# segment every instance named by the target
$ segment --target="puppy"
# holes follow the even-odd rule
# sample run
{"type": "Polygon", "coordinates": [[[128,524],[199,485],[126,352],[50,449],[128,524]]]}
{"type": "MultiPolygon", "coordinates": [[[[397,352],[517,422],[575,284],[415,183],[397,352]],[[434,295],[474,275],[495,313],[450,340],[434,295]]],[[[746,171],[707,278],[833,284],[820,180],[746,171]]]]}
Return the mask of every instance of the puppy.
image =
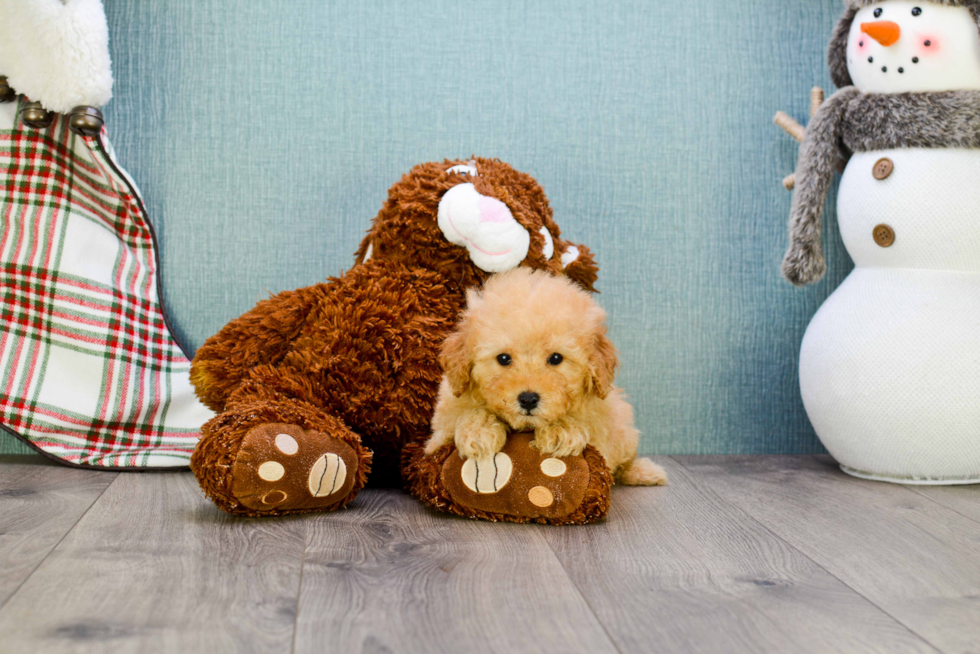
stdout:
{"type": "Polygon", "coordinates": [[[456,332],[445,341],[440,358],[444,372],[432,425],[433,433],[425,448],[428,454],[453,441],[462,458],[486,458],[501,450],[510,431],[535,431],[534,446],[546,454],[560,457],[580,454],[589,443],[602,454],[616,481],[630,485],[666,485],[666,472],[647,458],[636,458],[639,434],[634,425],[632,409],[621,390],[612,386],[618,361],[616,350],[606,335],[605,313],[586,292],[568,280],[522,267],[491,277],[481,291],[469,290],[466,310],[456,332]]]}

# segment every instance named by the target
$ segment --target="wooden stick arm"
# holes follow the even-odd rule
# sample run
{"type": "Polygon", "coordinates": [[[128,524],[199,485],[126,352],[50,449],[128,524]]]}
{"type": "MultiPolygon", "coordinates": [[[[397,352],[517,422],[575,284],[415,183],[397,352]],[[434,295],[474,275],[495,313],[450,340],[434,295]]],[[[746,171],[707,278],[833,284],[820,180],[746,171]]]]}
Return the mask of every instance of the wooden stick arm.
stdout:
{"type": "Polygon", "coordinates": [[[823,103],[825,99],[825,95],[824,90],[820,87],[813,87],[811,90],[811,94],[810,117],[812,118],[823,103]]]}
{"type": "MultiPolygon", "coordinates": [[[[774,118],[774,123],[785,131],[798,142],[801,144],[805,136],[806,130],[803,126],[783,111],[777,111],[774,118]]],[[[812,87],[810,94],[810,117],[812,118],[816,113],[825,100],[825,94],[823,89],[819,87],[812,87]]],[[[795,186],[796,178],[795,173],[785,177],[782,181],[782,185],[788,190],[793,190],[795,186]]],[[[840,164],[844,162],[838,162],[838,170],[842,170],[843,168],[840,164]]]]}
{"type": "Polygon", "coordinates": [[[774,123],[785,131],[797,141],[802,143],[805,133],[805,128],[784,112],[778,111],[774,118],[774,123]]]}

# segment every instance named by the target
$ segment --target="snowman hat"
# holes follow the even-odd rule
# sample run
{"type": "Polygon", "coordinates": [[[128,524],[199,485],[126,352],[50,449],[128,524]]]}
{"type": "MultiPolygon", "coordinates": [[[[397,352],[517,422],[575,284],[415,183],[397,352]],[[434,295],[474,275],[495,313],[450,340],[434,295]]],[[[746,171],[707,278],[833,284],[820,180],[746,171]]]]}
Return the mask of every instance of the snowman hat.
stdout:
{"type": "MultiPolygon", "coordinates": [[[[883,0],[844,0],[845,10],[835,28],[828,50],[828,62],[832,80],[839,89],[853,84],[847,68],[846,51],[848,38],[855,14],[863,7],[879,4],[883,0]]],[[[969,9],[980,30],[980,0],[922,0],[934,4],[953,7],[961,6],[969,9]]]]}

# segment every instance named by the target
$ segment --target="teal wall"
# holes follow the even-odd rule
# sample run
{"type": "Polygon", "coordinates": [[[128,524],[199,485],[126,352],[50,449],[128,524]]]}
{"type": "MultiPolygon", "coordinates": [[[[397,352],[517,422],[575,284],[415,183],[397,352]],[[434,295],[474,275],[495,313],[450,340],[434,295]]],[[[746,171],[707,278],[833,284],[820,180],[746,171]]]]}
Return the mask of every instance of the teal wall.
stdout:
{"type": "Polygon", "coordinates": [[[564,234],[591,245],[601,265],[599,290],[624,362],[619,380],[635,403],[646,453],[801,453],[821,451],[801,405],[796,377],[798,345],[810,316],[851,267],[830,216],[829,275],[813,288],[797,291],[779,277],[790,197],[779,181],[795,167],[796,144],[770,123],[777,108],[803,119],[811,85],[831,86],[822,59],[841,0],[700,0],[696,2],[601,2],[579,0],[521,2],[264,0],[106,0],[116,84],[106,121],[120,158],[140,184],[161,241],[165,298],[180,336],[193,347],[268,293],[310,284],[348,268],[360,237],[398,177],[417,162],[468,155],[496,156],[535,176],[547,191],[564,234]]]}

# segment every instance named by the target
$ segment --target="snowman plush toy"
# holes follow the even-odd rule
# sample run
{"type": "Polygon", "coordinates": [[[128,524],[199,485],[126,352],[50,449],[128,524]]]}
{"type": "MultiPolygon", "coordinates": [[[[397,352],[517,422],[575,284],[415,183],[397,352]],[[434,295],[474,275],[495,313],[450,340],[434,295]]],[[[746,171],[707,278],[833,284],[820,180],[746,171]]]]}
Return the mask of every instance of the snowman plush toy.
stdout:
{"type": "Polygon", "coordinates": [[[805,407],[818,436],[846,473],[861,477],[904,483],[943,484],[980,483],[980,0],[889,0],[882,2],[849,0],[828,49],[833,82],[840,88],[812,117],[801,146],[790,220],[790,246],[783,263],[783,274],[797,286],[814,282],[824,274],[820,217],[836,167],[846,161],[837,199],[840,234],[856,268],[822,306],[806,330],[800,353],[800,384],[805,407]]]}

